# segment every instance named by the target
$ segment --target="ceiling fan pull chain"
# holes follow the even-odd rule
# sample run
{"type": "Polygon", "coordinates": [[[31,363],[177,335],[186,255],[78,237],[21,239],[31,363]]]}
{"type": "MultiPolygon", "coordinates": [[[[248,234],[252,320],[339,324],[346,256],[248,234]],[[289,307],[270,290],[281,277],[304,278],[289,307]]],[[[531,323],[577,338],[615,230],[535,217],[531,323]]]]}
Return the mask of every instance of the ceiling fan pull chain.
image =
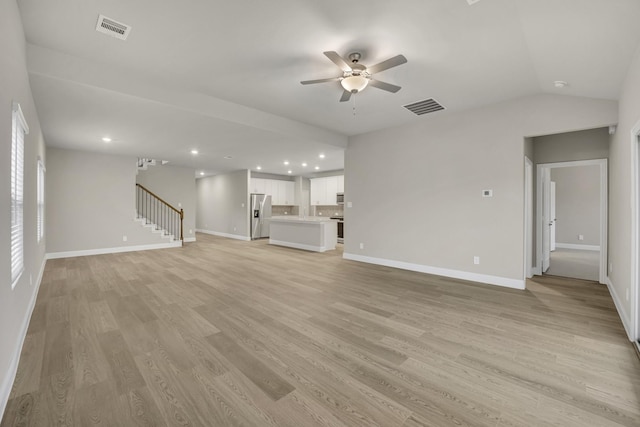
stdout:
{"type": "Polygon", "coordinates": [[[353,98],[353,115],[355,118],[356,114],[356,94],[354,94],[352,98],[353,98]]]}

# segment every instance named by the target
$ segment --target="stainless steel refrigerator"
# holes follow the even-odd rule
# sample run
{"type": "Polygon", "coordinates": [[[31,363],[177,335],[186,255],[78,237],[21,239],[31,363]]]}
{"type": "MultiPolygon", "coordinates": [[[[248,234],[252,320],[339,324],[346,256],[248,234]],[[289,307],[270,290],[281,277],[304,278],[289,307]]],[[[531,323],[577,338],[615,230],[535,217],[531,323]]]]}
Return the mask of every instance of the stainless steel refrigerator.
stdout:
{"type": "Polygon", "coordinates": [[[250,196],[251,234],[251,240],[269,237],[270,219],[272,214],[271,201],[271,196],[269,195],[252,193],[250,196]]]}

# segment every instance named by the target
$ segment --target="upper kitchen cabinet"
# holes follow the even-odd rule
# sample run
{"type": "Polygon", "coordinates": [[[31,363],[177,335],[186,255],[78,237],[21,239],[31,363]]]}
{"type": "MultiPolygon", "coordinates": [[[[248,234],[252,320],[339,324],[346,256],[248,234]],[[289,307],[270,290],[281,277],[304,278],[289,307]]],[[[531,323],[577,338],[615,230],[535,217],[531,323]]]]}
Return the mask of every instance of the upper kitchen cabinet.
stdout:
{"type": "Polygon", "coordinates": [[[250,183],[250,193],[266,194],[265,189],[265,179],[255,178],[251,178],[250,183]]]}
{"type": "Polygon", "coordinates": [[[289,206],[296,205],[295,196],[295,186],[294,182],[290,181],[256,178],[251,178],[250,183],[250,192],[270,195],[272,199],[271,204],[274,205],[285,205],[289,206]]]}
{"type": "Polygon", "coordinates": [[[336,205],[337,203],[336,197],[338,192],[344,192],[344,175],[339,176],[334,176],[318,178],[312,178],[310,181],[310,199],[311,205],[336,205]]]}

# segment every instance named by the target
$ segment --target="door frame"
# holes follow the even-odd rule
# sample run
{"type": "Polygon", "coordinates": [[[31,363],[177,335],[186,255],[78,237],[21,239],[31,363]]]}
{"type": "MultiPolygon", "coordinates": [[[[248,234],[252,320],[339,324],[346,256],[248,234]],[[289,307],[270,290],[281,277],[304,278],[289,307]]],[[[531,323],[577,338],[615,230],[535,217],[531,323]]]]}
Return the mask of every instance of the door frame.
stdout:
{"type": "Polygon", "coordinates": [[[533,169],[533,161],[526,156],[524,157],[525,165],[525,186],[524,193],[525,197],[524,202],[524,242],[525,246],[524,251],[524,274],[525,280],[533,277],[534,270],[533,261],[533,169]]]}
{"type": "Polygon", "coordinates": [[[638,121],[632,129],[630,133],[631,141],[631,153],[632,179],[631,187],[632,189],[632,228],[631,263],[630,310],[630,338],[637,343],[640,339],[640,121],[638,121]]]}
{"type": "Polygon", "coordinates": [[[607,159],[596,159],[592,160],[585,160],[564,162],[537,164],[536,213],[536,263],[538,271],[542,271],[542,259],[543,255],[542,244],[542,223],[543,219],[542,210],[542,187],[544,183],[544,175],[549,176],[550,174],[545,172],[555,168],[599,165],[600,170],[600,254],[599,283],[606,284],[607,277],[608,241],[608,175],[607,171],[608,163],[607,159]]]}

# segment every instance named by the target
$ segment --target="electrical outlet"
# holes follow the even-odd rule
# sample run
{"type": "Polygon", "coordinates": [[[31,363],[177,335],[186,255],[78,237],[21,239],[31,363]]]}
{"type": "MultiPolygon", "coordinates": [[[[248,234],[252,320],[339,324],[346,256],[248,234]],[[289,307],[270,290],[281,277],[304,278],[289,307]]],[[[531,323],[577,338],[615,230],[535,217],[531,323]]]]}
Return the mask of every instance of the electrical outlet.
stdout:
{"type": "Polygon", "coordinates": [[[352,202],[347,202],[347,208],[352,208],[353,204],[352,206],[352,202]]]}
{"type": "Polygon", "coordinates": [[[181,209],[182,205],[180,201],[178,204],[178,208],[179,206],[181,209]]]}
{"type": "Polygon", "coordinates": [[[473,260],[474,264],[475,265],[479,265],[480,263],[480,257],[478,256],[474,256],[473,260]]]}
{"type": "Polygon", "coordinates": [[[243,207],[245,207],[245,203],[241,203],[241,207],[245,208],[243,207]]]}
{"type": "Polygon", "coordinates": [[[124,234],[122,238],[123,242],[126,242],[127,240],[127,236],[125,235],[124,234]]]}
{"type": "Polygon", "coordinates": [[[579,236],[578,234],[578,240],[583,241],[584,239],[584,235],[580,234],[579,236]]]}
{"type": "Polygon", "coordinates": [[[233,231],[237,231],[237,227],[233,227],[233,231]]]}
{"type": "Polygon", "coordinates": [[[360,249],[364,249],[364,243],[360,243],[359,245],[360,249]]]}

